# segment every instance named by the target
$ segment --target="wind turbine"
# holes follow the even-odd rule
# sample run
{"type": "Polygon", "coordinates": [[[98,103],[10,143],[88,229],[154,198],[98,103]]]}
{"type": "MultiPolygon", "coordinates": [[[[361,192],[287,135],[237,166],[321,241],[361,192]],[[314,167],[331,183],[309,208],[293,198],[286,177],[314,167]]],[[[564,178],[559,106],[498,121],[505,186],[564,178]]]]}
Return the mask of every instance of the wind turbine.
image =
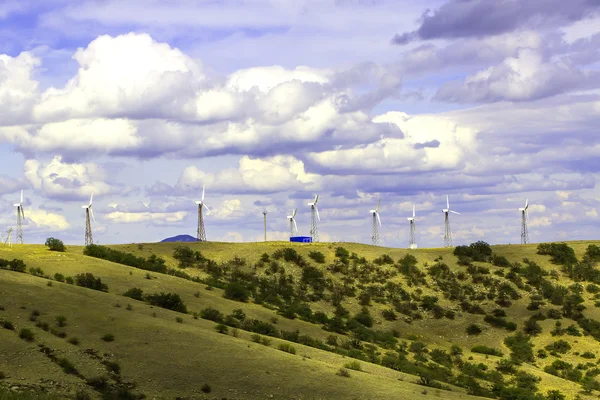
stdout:
{"type": "Polygon", "coordinates": [[[319,198],[319,194],[317,194],[313,202],[308,204],[311,208],[311,227],[310,234],[312,238],[312,242],[318,242],[319,240],[318,226],[317,221],[320,221],[320,218],[318,210],[317,203],[319,198]]]}
{"type": "Polygon", "coordinates": [[[379,214],[380,203],[379,199],[377,206],[374,210],[370,210],[370,213],[372,213],[373,220],[372,223],[372,243],[375,247],[379,245],[379,226],[381,226],[381,222],[379,214]]]}
{"type": "Polygon", "coordinates": [[[528,209],[529,205],[528,203],[528,199],[526,199],[525,206],[524,208],[518,208],[521,213],[521,244],[525,244],[529,243],[528,228],[528,209]]]}
{"type": "Polygon", "coordinates": [[[452,241],[450,225],[449,220],[449,213],[453,213],[459,215],[461,214],[457,212],[450,209],[449,200],[448,194],[447,197],[447,208],[443,209],[445,220],[445,228],[444,243],[444,247],[452,247],[452,241]]]}
{"type": "Polygon", "coordinates": [[[296,236],[298,232],[297,226],[295,218],[297,211],[297,209],[292,210],[292,214],[287,216],[288,220],[289,218],[290,226],[290,237],[296,236]]]}
{"type": "Polygon", "coordinates": [[[206,236],[203,218],[203,208],[205,208],[210,215],[210,210],[204,202],[205,194],[205,185],[203,185],[202,197],[200,201],[194,201],[198,206],[198,215],[197,236],[197,240],[206,242],[206,236]]]}
{"type": "Polygon", "coordinates": [[[263,210],[264,222],[264,240],[266,243],[267,239],[267,213],[266,209],[263,210]]]}
{"type": "Polygon", "coordinates": [[[7,232],[7,235],[5,239],[4,240],[4,244],[10,246],[8,247],[12,247],[12,243],[11,241],[13,228],[9,228],[7,232]]]}
{"type": "Polygon", "coordinates": [[[25,217],[24,218],[23,201],[23,190],[21,190],[21,194],[20,201],[19,203],[14,203],[14,205],[17,209],[17,228],[16,243],[19,244],[23,244],[23,236],[22,221],[25,217]]]}
{"type": "Polygon", "coordinates": [[[86,210],[86,217],[85,240],[85,245],[87,246],[93,244],[93,240],[90,216],[93,221],[96,222],[92,209],[93,193],[92,193],[90,197],[90,200],[88,205],[83,205],[82,208],[86,210]]]}
{"type": "Polygon", "coordinates": [[[417,245],[415,239],[416,225],[416,221],[415,204],[413,204],[413,210],[412,217],[408,217],[407,220],[409,221],[410,225],[410,235],[409,248],[412,249],[416,249],[417,245]]]}

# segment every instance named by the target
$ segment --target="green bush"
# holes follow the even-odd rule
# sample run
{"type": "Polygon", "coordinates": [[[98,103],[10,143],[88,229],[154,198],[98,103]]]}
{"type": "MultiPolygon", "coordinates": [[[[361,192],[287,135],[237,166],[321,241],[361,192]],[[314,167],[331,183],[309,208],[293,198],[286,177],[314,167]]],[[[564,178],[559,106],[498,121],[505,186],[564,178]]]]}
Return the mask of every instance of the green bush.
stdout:
{"type": "Polygon", "coordinates": [[[115,336],[112,334],[104,334],[101,339],[106,342],[111,342],[115,340],[115,336]]]}
{"type": "Polygon", "coordinates": [[[203,309],[200,313],[200,317],[204,319],[209,320],[216,322],[221,323],[224,321],[224,315],[219,311],[211,307],[210,307],[203,309]]]}
{"type": "Polygon", "coordinates": [[[162,293],[157,293],[146,296],[146,301],[152,305],[178,312],[187,313],[187,308],[182,300],[178,294],[174,293],[168,293],[160,292],[162,293]]]}
{"type": "Polygon", "coordinates": [[[108,372],[118,375],[121,373],[121,367],[119,363],[115,361],[106,360],[102,362],[108,372]]]}
{"type": "Polygon", "coordinates": [[[84,274],[77,274],[75,277],[75,283],[79,286],[101,291],[108,292],[108,287],[106,284],[102,283],[101,278],[97,278],[91,273],[86,273],[84,274]]]}
{"type": "Polygon", "coordinates": [[[350,375],[349,371],[344,368],[340,368],[336,374],[336,375],[344,377],[350,377],[350,375]]]}
{"type": "Polygon", "coordinates": [[[397,319],[397,317],[393,310],[391,309],[386,309],[382,311],[382,315],[385,320],[389,321],[393,321],[397,319]]]}
{"type": "Polygon", "coordinates": [[[71,276],[67,276],[66,278],[65,276],[65,282],[68,284],[74,284],[74,280],[71,276]]]}
{"type": "Polygon", "coordinates": [[[31,342],[34,340],[34,334],[31,330],[26,328],[22,328],[19,333],[19,338],[20,338],[26,341],[31,342]]]}
{"type": "Polygon", "coordinates": [[[59,273],[55,273],[54,276],[54,278],[56,281],[63,282],[65,281],[65,279],[64,275],[59,273]]]}
{"type": "Polygon", "coordinates": [[[201,387],[202,392],[205,393],[210,393],[211,391],[212,390],[210,385],[206,383],[201,387]]]}
{"type": "Polygon", "coordinates": [[[280,350],[291,354],[296,354],[296,349],[291,345],[287,343],[283,343],[278,346],[279,351],[280,350]]]}
{"type": "Polygon", "coordinates": [[[227,325],[222,324],[218,324],[215,326],[215,330],[218,330],[216,331],[223,334],[227,334],[229,329],[227,325]]]}
{"type": "Polygon", "coordinates": [[[504,343],[511,351],[511,360],[517,363],[526,362],[534,362],[533,346],[530,341],[529,336],[521,332],[517,332],[515,335],[509,336],[505,338],[504,343]]]}
{"type": "Polygon", "coordinates": [[[62,368],[65,373],[75,375],[79,375],[79,373],[72,362],[65,358],[62,358],[58,359],[57,364],[62,368]]]}
{"type": "Polygon", "coordinates": [[[66,249],[63,242],[61,240],[51,237],[46,239],[45,246],[47,246],[48,247],[50,251],[64,252],[66,249]]]}
{"type": "Polygon", "coordinates": [[[62,316],[57,316],[55,319],[58,327],[63,327],[67,325],[66,320],[67,322],[67,318],[61,315],[62,316]]]}
{"type": "Polygon", "coordinates": [[[563,340],[559,340],[557,341],[549,344],[545,346],[545,349],[551,352],[561,353],[562,354],[566,354],[570,349],[571,351],[571,346],[567,341],[563,340]]]}
{"type": "Polygon", "coordinates": [[[318,251],[311,251],[308,256],[314,261],[321,264],[325,263],[325,258],[324,254],[318,251]]]}
{"type": "Polygon", "coordinates": [[[143,300],[143,290],[139,288],[131,288],[127,290],[127,291],[123,293],[123,296],[138,300],[143,300]]]}
{"type": "Polygon", "coordinates": [[[344,366],[345,368],[358,371],[362,371],[362,369],[361,364],[357,361],[353,361],[346,363],[344,366]]]}
{"type": "Polygon", "coordinates": [[[74,345],[79,345],[80,342],[78,338],[76,337],[72,337],[68,339],[67,342],[74,345]]]}
{"type": "Polygon", "coordinates": [[[469,335],[479,335],[481,332],[482,334],[482,328],[479,326],[475,324],[470,324],[465,330],[465,332],[469,335]]]}
{"type": "Polygon", "coordinates": [[[478,346],[474,346],[471,350],[472,352],[477,353],[496,356],[501,357],[503,356],[503,353],[498,349],[481,345],[476,345],[478,346]]]}
{"type": "Polygon", "coordinates": [[[4,329],[13,330],[15,329],[13,324],[10,321],[6,320],[2,320],[2,326],[4,329]]]}
{"type": "Polygon", "coordinates": [[[17,272],[25,272],[26,270],[26,265],[23,260],[18,259],[14,259],[11,261],[9,261],[8,266],[10,270],[17,272]]]}
{"type": "Polygon", "coordinates": [[[250,296],[249,290],[242,284],[238,282],[231,282],[226,286],[224,296],[225,298],[237,301],[243,302],[247,302],[250,296]]]}

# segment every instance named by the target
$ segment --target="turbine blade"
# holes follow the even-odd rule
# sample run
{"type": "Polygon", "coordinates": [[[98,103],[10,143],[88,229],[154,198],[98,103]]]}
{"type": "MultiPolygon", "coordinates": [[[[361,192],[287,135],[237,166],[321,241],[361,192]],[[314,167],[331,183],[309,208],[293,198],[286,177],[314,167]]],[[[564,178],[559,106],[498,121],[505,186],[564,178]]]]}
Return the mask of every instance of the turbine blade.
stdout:
{"type": "Polygon", "coordinates": [[[378,200],[378,204],[377,205],[376,210],[378,213],[380,206],[380,200],[378,200]]]}
{"type": "Polygon", "coordinates": [[[318,201],[319,197],[319,194],[317,194],[315,198],[314,203],[316,205],[318,201]]]}
{"type": "Polygon", "coordinates": [[[379,213],[376,213],[376,215],[379,225],[382,226],[380,218],[379,213]]]}
{"type": "Polygon", "coordinates": [[[93,197],[93,193],[91,193],[91,195],[89,205],[91,206],[92,205],[93,197]]]}
{"type": "Polygon", "coordinates": [[[292,217],[295,218],[297,212],[297,208],[293,210],[293,212],[292,217]]]}
{"type": "Polygon", "coordinates": [[[292,220],[294,224],[295,229],[295,233],[299,232],[298,231],[297,224],[296,225],[296,221],[293,217],[292,220]]]}
{"type": "Polygon", "coordinates": [[[447,194],[447,209],[449,209],[450,208],[449,203],[449,197],[447,194]]]}
{"type": "Polygon", "coordinates": [[[20,207],[21,213],[23,218],[25,218],[23,206],[20,207]]]}
{"type": "Polygon", "coordinates": [[[415,205],[413,202],[413,220],[415,217],[415,205]]]}
{"type": "Polygon", "coordinates": [[[202,203],[202,205],[205,209],[206,208],[207,211],[210,215],[211,212],[209,208],[207,207],[205,203],[202,203]]]}
{"type": "Polygon", "coordinates": [[[203,189],[202,194],[201,201],[203,201],[205,196],[205,185],[203,185],[203,189]]]}
{"type": "Polygon", "coordinates": [[[315,204],[315,209],[318,220],[320,221],[320,218],[318,209],[316,205],[315,204]]]}
{"type": "Polygon", "coordinates": [[[23,190],[21,190],[20,204],[21,203],[23,203],[23,190]]]}
{"type": "Polygon", "coordinates": [[[89,211],[94,222],[96,222],[92,207],[90,205],[89,210],[89,211]]]}
{"type": "Polygon", "coordinates": [[[460,213],[452,210],[449,210],[449,212],[459,215],[460,215],[460,213]]]}

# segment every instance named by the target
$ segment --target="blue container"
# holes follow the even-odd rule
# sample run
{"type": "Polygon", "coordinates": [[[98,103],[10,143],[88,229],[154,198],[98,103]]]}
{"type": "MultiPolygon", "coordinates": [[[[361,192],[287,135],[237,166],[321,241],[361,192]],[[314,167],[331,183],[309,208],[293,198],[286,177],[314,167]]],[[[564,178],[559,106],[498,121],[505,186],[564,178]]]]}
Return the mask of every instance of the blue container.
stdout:
{"type": "Polygon", "coordinates": [[[290,242],[311,243],[312,243],[312,237],[308,236],[297,236],[295,237],[290,237],[290,242]]]}

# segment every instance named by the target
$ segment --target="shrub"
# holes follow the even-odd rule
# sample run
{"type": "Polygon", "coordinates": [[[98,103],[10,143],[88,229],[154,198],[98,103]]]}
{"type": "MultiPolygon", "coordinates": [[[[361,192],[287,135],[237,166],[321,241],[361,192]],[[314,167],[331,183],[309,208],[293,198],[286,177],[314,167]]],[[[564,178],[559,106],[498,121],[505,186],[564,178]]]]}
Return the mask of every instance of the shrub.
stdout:
{"type": "Polygon", "coordinates": [[[542,329],[536,319],[530,318],[524,324],[523,331],[528,334],[534,336],[535,336],[542,332],[542,329]]]}
{"type": "Polygon", "coordinates": [[[57,326],[62,327],[66,326],[67,324],[66,322],[67,318],[63,316],[57,316],[56,319],[57,326]]]}
{"type": "Polygon", "coordinates": [[[121,367],[119,363],[115,361],[106,360],[102,362],[105,366],[108,372],[113,373],[117,375],[119,375],[121,371],[121,367]]]}
{"type": "Polygon", "coordinates": [[[358,371],[362,371],[362,369],[361,364],[357,361],[353,361],[346,363],[344,366],[345,368],[358,371]]]}
{"type": "Polygon", "coordinates": [[[224,297],[233,300],[243,302],[247,302],[250,296],[249,290],[242,284],[238,282],[230,282],[225,289],[224,297]]]}
{"type": "Polygon", "coordinates": [[[108,287],[106,284],[102,283],[100,278],[96,278],[93,274],[89,273],[79,274],[75,276],[75,283],[79,286],[101,291],[108,292],[108,287]]]}
{"type": "Polygon", "coordinates": [[[127,291],[123,293],[123,296],[138,300],[143,300],[143,290],[139,288],[131,288],[127,290],[127,291]]]}
{"type": "Polygon", "coordinates": [[[308,256],[314,261],[321,264],[325,263],[325,258],[324,254],[318,251],[311,251],[308,256]]]}
{"type": "Polygon", "coordinates": [[[93,377],[86,380],[86,384],[91,387],[95,389],[95,390],[102,391],[106,390],[108,387],[109,382],[109,378],[106,376],[96,376],[98,377],[93,377]]]}
{"type": "Polygon", "coordinates": [[[526,362],[534,362],[533,347],[528,336],[521,332],[519,332],[514,335],[506,337],[504,343],[511,351],[511,359],[517,363],[526,362]]]}
{"type": "Polygon", "coordinates": [[[283,343],[278,346],[279,351],[280,350],[291,354],[296,354],[296,349],[291,345],[287,343],[283,343]]]}
{"type": "Polygon", "coordinates": [[[218,330],[216,331],[223,334],[227,334],[229,329],[227,325],[222,324],[218,324],[215,326],[215,330],[218,330]]]}
{"type": "Polygon", "coordinates": [[[78,371],[75,367],[72,362],[65,358],[60,358],[57,362],[58,365],[62,368],[65,373],[75,375],[79,375],[78,371]]]}
{"type": "Polygon", "coordinates": [[[202,392],[205,393],[210,393],[212,389],[211,390],[211,386],[207,383],[205,383],[201,388],[202,392]]]}
{"type": "Polygon", "coordinates": [[[557,341],[552,343],[545,346],[545,349],[552,352],[558,352],[556,353],[566,354],[571,348],[570,344],[567,341],[563,340],[559,340],[557,341]]]}
{"type": "Polygon", "coordinates": [[[56,281],[63,282],[65,281],[65,279],[64,275],[63,275],[59,273],[55,273],[54,276],[54,278],[56,281]]]}
{"type": "Polygon", "coordinates": [[[583,358],[592,359],[596,357],[595,353],[589,352],[591,351],[587,351],[581,354],[582,359],[583,358]]]}
{"type": "Polygon", "coordinates": [[[2,326],[4,329],[13,330],[15,329],[13,324],[10,321],[6,320],[2,320],[2,326]]]}
{"type": "Polygon", "coordinates": [[[482,334],[482,328],[479,326],[475,324],[470,324],[465,330],[465,332],[469,335],[479,335],[481,332],[482,334]]]}
{"type": "Polygon", "coordinates": [[[501,256],[493,255],[492,258],[492,263],[494,266],[503,267],[510,267],[511,264],[505,256],[501,256]]]}
{"type": "Polygon", "coordinates": [[[183,318],[179,317],[175,317],[177,318],[175,319],[177,323],[183,323],[183,318]]]}
{"type": "Polygon", "coordinates": [[[19,333],[19,337],[24,340],[31,342],[34,340],[34,334],[31,330],[26,328],[22,328],[19,333]]]}
{"type": "MultiPolygon", "coordinates": [[[[231,316],[241,321],[245,320],[246,316],[246,315],[242,309],[234,309],[232,312],[231,316]]],[[[276,323],[277,322],[277,318],[274,317],[271,319],[273,323],[276,323]]]]}
{"type": "Polygon", "coordinates": [[[344,368],[340,368],[336,374],[336,375],[344,377],[350,377],[350,374],[348,370],[344,368]]]}
{"type": "Polygon", "coordinates": [[[113,334],[104,334],[101,339],[106,342],[111,342],[115,340],[115,338],[113,334]]]}
{"type": "Polygon", "coordinates": [[[496,356],[501,357],[503,356],[503,353],[498,349],[481,345],[477,345],[479,346],[474,346],[471,350],[472,352],[477,353],[496,356]]]}
{"type": "Polygon", "coordinates": [[[397,319],[397,317],[393,310],[390,309],[386,309],[382,311],[382,315],[385,320],[389,321],[393,321],[397,319]]]}
{"type": "Polygon", "coordinates": [[[200,316],[201,318],[209,320],[220,323],[222,323],[224,319],[224,315],[219,311],[211,307],[209,307],[202,310],[201,309],[200,316]]]}
{"type": "Polygon", "coordinates": [[[66,278],[65,276],[65,282],[68,284],[74,284],[74,280],[71,276],[67,276],[66,278]]]}
{"type": "Polygon", "coordinates": [[[80,342],[78,338],[76,337],[72,337],[68,339],[67,342],[74,345],[79,345],[80,342]]]}
{"type": "Polygon", "coordinates": [[[187,308],[182,300],[178,294],[174,293],[168,293],[160,292],[162,293],[157,293],[146,296],[146,300],[152,305],[167,309],[174,311],[183,313],[187,313],[187,308]]]}
{"type": "Polygon", "coordinates": [[[45,246],[47,246],[48,247],[50,251],[64,252],[66,249],[63,242],[61,240],[51,237],[46,239],[45,246]]]}

